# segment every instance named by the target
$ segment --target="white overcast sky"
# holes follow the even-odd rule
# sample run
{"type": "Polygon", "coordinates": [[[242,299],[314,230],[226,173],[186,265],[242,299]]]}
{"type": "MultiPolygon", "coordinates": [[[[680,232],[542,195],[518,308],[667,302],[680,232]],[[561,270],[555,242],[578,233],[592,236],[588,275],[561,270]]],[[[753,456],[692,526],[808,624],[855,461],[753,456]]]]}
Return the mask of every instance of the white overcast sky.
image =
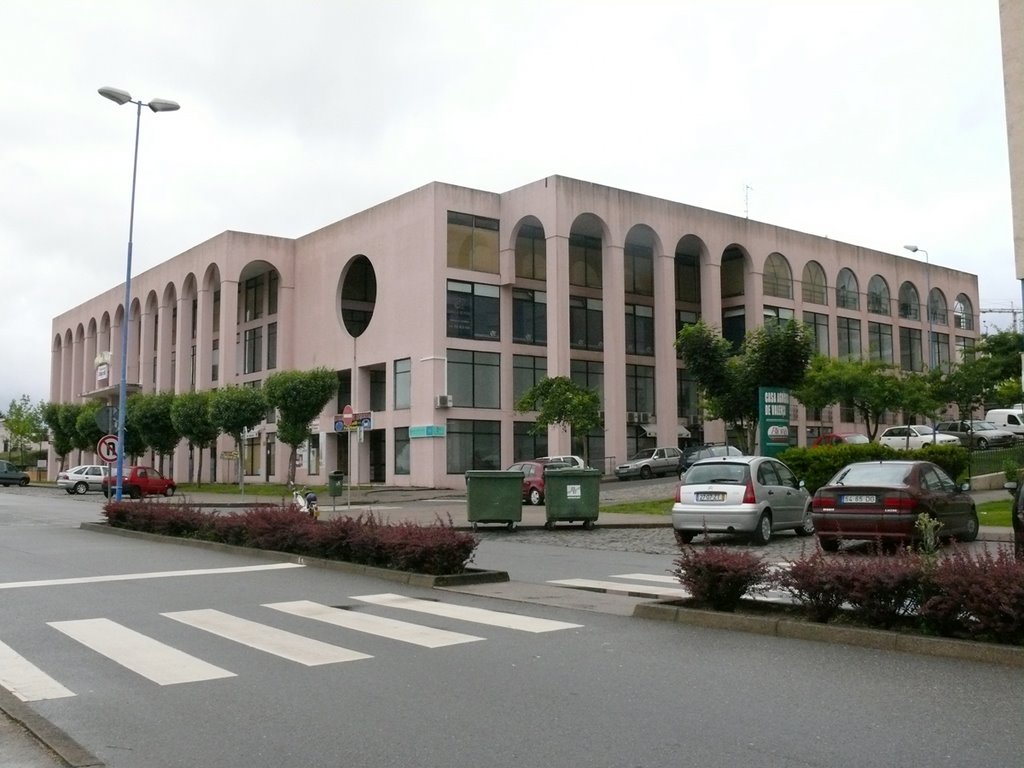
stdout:
{"type": "MultiPolygon", "coordinates": [[[[96,94],[101,85],[127,89],[134,98],[178,100],[179,112],[155,114],[143,109],[132,269],[135,275],[228,229],[294,238],[435,180],[501,193],[555,173],[707,208],[902,255],[904,243],[927,249],[932,263],[979,274],[981,308],[1021,309],[1021,291],[1014,272],[998,0],[665,0],[394,0],[124,0],[2,0],[0,15],[0,410],[25,393],[35,402],[49,397],[51,318],[124,281],[136,107],[118,106],[96,94]]],[[[1012,314],[984,315],[982,329],[1008,328],[1012,314]]]]}

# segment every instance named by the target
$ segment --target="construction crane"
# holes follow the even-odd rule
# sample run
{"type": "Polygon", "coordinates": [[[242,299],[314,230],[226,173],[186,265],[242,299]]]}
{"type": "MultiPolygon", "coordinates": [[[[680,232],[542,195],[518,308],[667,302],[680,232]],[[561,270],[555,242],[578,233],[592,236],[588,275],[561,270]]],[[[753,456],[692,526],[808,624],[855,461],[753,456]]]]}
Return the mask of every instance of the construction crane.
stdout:
{"type": "MultiPolygon", "coordinates": [[[[1015,307],[1011,304],[1010,308],[984,308],[979,310],[979,315],[982,316],[990,314],[1010,314],[1012,317],[1012,324],[1010,330],[1017,331],[1018,329],[1018,315],[1023,311],[1019,308],[1015,307]]],[[[987,332],[987,328],[983,328],[983,332],[987,332]]]]}

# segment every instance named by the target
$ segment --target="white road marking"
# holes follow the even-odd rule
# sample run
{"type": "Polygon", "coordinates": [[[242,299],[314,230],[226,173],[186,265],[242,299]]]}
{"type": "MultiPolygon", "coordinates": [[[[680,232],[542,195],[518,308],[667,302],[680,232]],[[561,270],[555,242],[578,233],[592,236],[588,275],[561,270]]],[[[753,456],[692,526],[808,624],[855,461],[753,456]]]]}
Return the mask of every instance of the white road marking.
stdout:
{"type": "Polygon", "coordinates": [[[196,658],[110,620],[100,618],[48,623],[53,627],[86,646],[126,668],[161,685],[167,685],[231,677],[235,674],[196,658]]]}
{"type": "Polygon", "coordinates": [[[682,598],[689,597],[690,593],[686,590],[681,588],[662,588],[641,584],[627,584],[609,581],[586,579],[566,579],[564,580],[554,580],[547,582],[555,585],[606,592],[613,594],[659,598],[682,598]]]}
{"type": "Polygon", "coordinates": [[[535,633],[539,633],[579,627],[583,625],[526,616],[478,608],[405,597],[391,592],[373,595],[353,596],[354,599],[373,604],[430,614],[455,619],[535,633]]]}
{"type": "Polygon", "coordinates": [[[0,642],[0,685],[8,690],[23,702],[72,697],[74,693],[46,674],[4,643],[0,642]]]}
{"type": "Polygon", "coordinates": [[[95,583],[189,576],[231,574],[293,568],[302,568],[307,566],[297,563],[277,563],[265,565],[229,567],[221,568],[121,574],[101,576],[0,583],[0,589],[73,585],[95,583]]]}
{"type": "Polygon", "coordinates": [[[310,601],[301,600],[297,601],[266,604],[265,607],[291,614],[374,635],[429,648],[436,648],[483,640],[481,637],[438,629],[392,619],[335,608],[310,601]]]}
{"type": "Polygon", "coordinates": [[[372,656],[248,620],[212,609],[161,613],[166,617],[256,649],[308,666],[315,666],[371,658],[372,656]]]}

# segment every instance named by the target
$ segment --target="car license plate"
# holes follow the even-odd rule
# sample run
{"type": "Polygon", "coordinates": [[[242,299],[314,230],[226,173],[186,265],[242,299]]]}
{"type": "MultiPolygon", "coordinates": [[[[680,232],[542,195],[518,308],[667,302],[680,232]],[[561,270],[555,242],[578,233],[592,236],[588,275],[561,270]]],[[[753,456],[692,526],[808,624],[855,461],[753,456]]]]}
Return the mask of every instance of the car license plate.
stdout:
{"type": "Polygon", "coordinates": [[[725,492],[695,492],[695,501],[700,502],[717,502],[724,501],[726,497],[725,492]]]}
{"type": "Polygon", "coordinates": [[[843,495],[840,501],[845,504],[873,504],[877,503],[877,496],[873,495],[843,495]]]}

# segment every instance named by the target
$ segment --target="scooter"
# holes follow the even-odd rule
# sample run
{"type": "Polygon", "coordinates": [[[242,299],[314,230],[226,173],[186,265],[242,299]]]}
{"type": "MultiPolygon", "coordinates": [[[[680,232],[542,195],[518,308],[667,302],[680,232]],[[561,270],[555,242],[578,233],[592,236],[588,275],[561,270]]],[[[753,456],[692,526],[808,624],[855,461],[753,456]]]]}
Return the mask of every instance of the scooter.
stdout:
{"type": "Polygon", "coordinates": [[[300,489],[296,487],[293,483],[289,483],[293,497],[293,501],[297,508],[311,517],[315,519],[319,518],[318,498],[315,492],[309,490],[304,486],[300,489]]]}

